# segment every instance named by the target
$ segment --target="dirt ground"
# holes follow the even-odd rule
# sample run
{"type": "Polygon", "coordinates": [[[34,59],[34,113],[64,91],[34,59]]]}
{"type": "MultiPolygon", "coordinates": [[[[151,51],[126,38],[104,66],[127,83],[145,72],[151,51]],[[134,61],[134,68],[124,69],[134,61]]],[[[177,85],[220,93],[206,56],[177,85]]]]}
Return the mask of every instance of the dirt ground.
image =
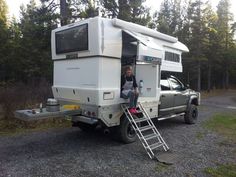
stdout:
{"type": "Polygon", "coordinates": [[[159,122],[157,126],[170,148],[172,152],[179,154],[178,162],[169,166],[164,166],[148,157],[139,141],[131,144],[123,144],[112,140],[110,136],[106,136],[100,131],[89,133],[82,132],[79,128],[73,128],[51,129],[50,130],[17,135],[13,136],[4,136],[0,137],[0,176],[4,177],[9,176],[53,176],[57,177],[80,176],[105,176],[115,176],[119,177],[126,176],[194,176],[207,176],[204,172],[205,167],[213,167],[219,164],[236,163],[236,144],[231,142],[226,141],[224,137],[205,129],[202,124],[216,113],[223,112],[236,112],[236,94],[231,92],[220,96],[215,96],[202,100],[202,104],[199,108],[199,119],[197,124],[193,125],[184,124],[183,118],[177,118],[170,120],[159,122]]]}

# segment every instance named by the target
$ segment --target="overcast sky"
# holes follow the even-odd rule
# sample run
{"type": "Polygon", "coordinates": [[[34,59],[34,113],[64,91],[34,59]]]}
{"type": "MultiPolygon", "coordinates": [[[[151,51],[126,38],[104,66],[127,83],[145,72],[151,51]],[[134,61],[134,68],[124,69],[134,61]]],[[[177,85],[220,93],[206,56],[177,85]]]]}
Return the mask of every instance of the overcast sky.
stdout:
{"type": "MultiPolygon", "coordinates": [[[[9,16],[12,17],[14,15],[18,20],[19,18],[19,14],[20,6],[21,4],[25,4],[29,3],[30,0],[6,0],[6,1],[8,5],[9,16]]],[[[159,10],[160,5],[162,1],[163,0],[146,0],[145,6],[151,7],[151,11],[159,10]]],[[[231,0],[232,9],[231,12],[233,12],[236,20],[236,2],[235,0],[231,0]]],[[[216,7],[219,1],[220,0],[210,0],[212,4],[213,7],[216,7]]],[[[39,0],[36,0],[36,2],[39,2],[39,0]]],[[[59,0],[55,0],[58,1],[59,3],[59,0]]]]}

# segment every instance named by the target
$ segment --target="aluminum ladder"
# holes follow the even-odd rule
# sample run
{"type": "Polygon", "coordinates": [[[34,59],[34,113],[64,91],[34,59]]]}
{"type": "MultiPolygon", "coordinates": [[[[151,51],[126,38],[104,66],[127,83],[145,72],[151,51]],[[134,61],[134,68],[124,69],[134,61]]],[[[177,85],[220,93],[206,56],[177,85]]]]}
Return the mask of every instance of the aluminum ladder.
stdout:
{"type": "Polygon", "coordinates": [[[170,150],[169,149],[168,145],[166,143],[155,126],[153,122],[143,106],[142,105],[141,103],[138,103],[137,112],[137,114],[131,114],[129,110],[129,108],[127,104],[121,104],[121,107],[122,109],[129,121],[136,133],[145,150],[151,159],[157,158],[156,157],[154,151],[155,150],[160,147],[161,147],[166,151],[170,150]]]}

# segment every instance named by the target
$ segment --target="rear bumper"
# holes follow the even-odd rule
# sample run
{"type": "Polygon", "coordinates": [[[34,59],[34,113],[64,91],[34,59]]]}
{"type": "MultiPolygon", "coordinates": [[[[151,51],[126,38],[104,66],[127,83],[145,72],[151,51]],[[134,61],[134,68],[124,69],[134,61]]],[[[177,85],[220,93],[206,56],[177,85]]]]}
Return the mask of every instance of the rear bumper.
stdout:
{"type": "Polygon", "coordinates": [[[82,122],[88,124],[93,125],[98,123],[98,119],[97,118],[93,118],[79,115],[77,116],[72,116],[72,122],[82,122]]]}

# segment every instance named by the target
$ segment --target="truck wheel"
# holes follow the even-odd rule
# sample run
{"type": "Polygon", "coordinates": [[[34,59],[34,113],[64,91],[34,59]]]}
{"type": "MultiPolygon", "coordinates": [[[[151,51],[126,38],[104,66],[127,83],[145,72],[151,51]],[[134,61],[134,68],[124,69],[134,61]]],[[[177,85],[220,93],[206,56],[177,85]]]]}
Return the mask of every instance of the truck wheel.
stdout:
{"type": "Polygon", "coordinates": [[[129,121],[124,115],[122,118],[121,116],[120,126],[118,128],[119,139],[123,142],[127,144],[130,143],[135,142],[137,138],[136,132],[135,131],[132,127],[132,126],[129,121]]]}
{"type": "Polygon", "coordinates": [[[185,123],[190,124],[195,124],[197,120],[198,114],[198,110],[196,105],[191,104],[188,109],[184,117],[185,123]]]}

